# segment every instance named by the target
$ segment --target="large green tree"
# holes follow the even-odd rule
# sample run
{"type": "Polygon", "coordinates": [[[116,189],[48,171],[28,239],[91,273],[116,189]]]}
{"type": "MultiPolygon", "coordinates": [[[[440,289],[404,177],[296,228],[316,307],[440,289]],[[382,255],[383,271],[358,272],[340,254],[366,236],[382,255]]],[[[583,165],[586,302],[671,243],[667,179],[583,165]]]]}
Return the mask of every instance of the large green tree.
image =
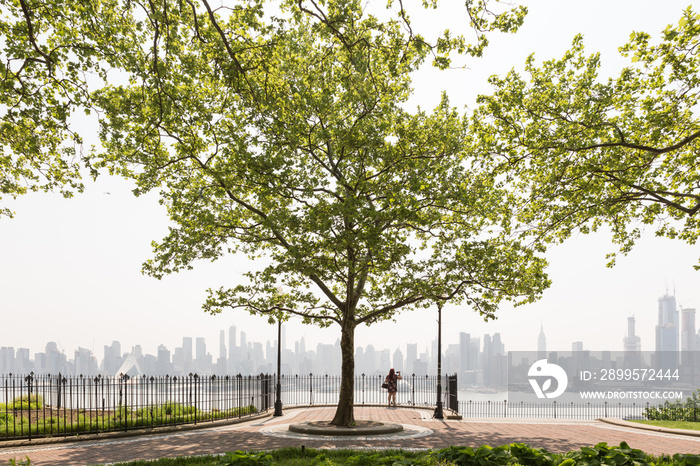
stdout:
{"type": "MultiPolygon", "coordinates": [[[[425,308],[436,302],[466,303],[487,318],[493,317],[500,300],[533,301],[548,284],[543,261],[527,246],[513,239],[509,195],[489,173],[478,171],[465,147],[467,123],[445,100],[432,112],[408,111],[402,107],[411,94],[410,76],[431,54],[441,66],[448,64],[450,50],[465,47],[463,39],[444,36],[434,46],[412,31],[403,4],[393,19],[382,21],[364,12],[359,1],[287,2],[278,14],[281,19],[266,19],[263,3],[218,12],[187,2],[191,8],[156,11],[142,5],[149,19],[138,30],[151,35],[147,46],[124,55],[120,66],[130,74],[130,84],[108,86],[94,96],[105,116],[101,126],[105,165],[137,180],[139,193],[158,188],[174,224],[168,236],[155,245],[155,257],[144,265],[145,272],[157,277],[191,267],[195,261],[240,252],[261,260],[260,270],[247,273],[247,283],[212,291],[204,307],[214,313],[226,308],[240,308],[275,319],[299,316],[307,323],[338,326],[341,334],[342,382],[338,410],[332,422],[337,425],[353,425],[354,333],[357,326],[394,318],[400,311],[425,308]]],[[[521,20],[521,15],[510,13],[498,19],[507,30],[521,20]]]]}
{"type": "Polygon", "coordinates": [[[452,54],[481,54],[489,30],[515,30],[522,21],[524,9],[492,13],[485,2],[465,3],[477,40],[470,46],[464,36],[446,32],[432,41],[415,32],[403,2],[389,2],[390,10],[377,10],[384,20],[369,14],[358,0],[251,2],[213,8],[207,0],[172,0],[77,2],[4,1],[4,26],[12,38],[3,49],[19,66],[5,67],[3,98],[7,139],[40,132],[29,152],[19,139],[2,145],[11,150],[3,162],[9,176],[6,191],[17,195],[23,188],[11,180],[28,177],[29,186],[48,187],[79,182],[70,141],[81,143],[70,124],[70,113],[89,108],[100,118],[102,147],[90,160],[91,166],[134,178],[137,194],[158,189],[173,222],[169,235],[154,246],[156,256],[143,269],[156,277],[194,266],[195,261],[240,252],[261,260],[260,270],[247,273],[247,283],[212,291],[204,307],[214,313],[231,306],[279,320],[298,315],[307,323],[340,326],[342,355],[342,387],[334,425],[353,425],[354,333],[356,326],[394,318],[400,311],[424,308],[436,302],[466,303],[489,319],[503,299],[521,303],[536,299],[548,284],[543,262],[528,245],[514,240],[510,193],[465,150],[467,121],[444,100],[433,112],[403,108],[411,93],[410,76],[430,57],[438,67],[448,67],[452,54]],[[92,92],[88,72],[109,83],[92,92]]]}
{"type": "Polygon", "coordinates": [[[700,87],[700,16],[687,8],[677,25],[668,26],[656,42],[645,32],[632,33],[629,43],[619,49],[629,64],[614,77],[602,80],[598,74],[600,59],[598,54],[586,55],[581,36],[575,38],[572,48],[561,58],[537,65],[532,55],[526,63],[526,78],[512,70],[506,77],[492,77],[493,94],[479,97],[480,106],[474,115],[472,130],[477,134],[475,151],[483,153],[510,181],[525,202],[522,218],[548,240],[564,240],[574,231],[588,232],[606,224],[611,228],[614,241],[620,244],[622,252],[628,252],[645,227],[655,228],[656,234],[695,243],[700,233],[700,121],[697,116],[700,87]]]}

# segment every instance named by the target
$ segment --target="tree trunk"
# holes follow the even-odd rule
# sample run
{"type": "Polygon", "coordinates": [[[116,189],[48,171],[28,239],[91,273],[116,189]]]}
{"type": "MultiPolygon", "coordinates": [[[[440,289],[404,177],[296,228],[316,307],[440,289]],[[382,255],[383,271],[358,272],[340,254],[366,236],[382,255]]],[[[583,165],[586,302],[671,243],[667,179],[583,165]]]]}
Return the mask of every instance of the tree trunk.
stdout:
{"type": "Polygon", "coordinates": [[[341,335],[341,340],[342,368],[340,394],[339,401],[336,413],[330,424],[349,427],[355,425],[354,410],[354,332],[355,328],[354,323],[345,322],[341,335]]]}

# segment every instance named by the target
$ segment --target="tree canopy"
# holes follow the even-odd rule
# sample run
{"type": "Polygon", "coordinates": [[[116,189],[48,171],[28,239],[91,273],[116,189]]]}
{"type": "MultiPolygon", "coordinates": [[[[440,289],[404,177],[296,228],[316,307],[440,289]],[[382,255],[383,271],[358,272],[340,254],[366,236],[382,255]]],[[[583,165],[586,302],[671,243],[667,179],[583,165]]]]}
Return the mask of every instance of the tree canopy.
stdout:
{"type": "Polygon", "coordinates": [[[645,32],[635,32],[620,50],[629,63],[617,76],[604,80],[599,77],[600,58],[598,54],[586,55],[580,35],[576,37],[571,48],[561,59],[546,61],[539,66],[531,55],[525,66],[527,79],[512,70],[506,77],[491,77],[494,94],[479,97],[480,106],[474,114],[472,128],[476,135],[476,150],[488,155],[526,203],[521,218],[547,240],[560,241],[570,236],[573,231],[589,232],[607,224],[622,252],[628,252],[644,228],[654,228],[657,235],[678,238],[691,244],[697,241],[700,230],[697,213],[700,209],[700,171],[698,160],[700,149],[700,122],[697,117],[697,106],[700,93],[700,60],[698,56],[700,33],[700,16],[687,8],[676,26],[669,25],[656,42],[645,32]]]}
{"type": "MultiPolygon", "coordinates": [[[[133,40],[142,46],[115,52],[113,62],[129,75],[129,83],[108,85],[92,95],[101,112],[102,165],[137,181],[137,193],[158,189],[173,222],[169,235],[154,245],[155,257],[144,265],[144,272],[157,277],[191,267],[199,259],[213,260],[239,251],[261,261],[261,268],[247,273],[247,283],[211,291],[204,308],[212,312],[238,307],[274,320],[298,316],[308,323],[340,326],[343,380],[335,425],[353,424],[354,329],[359,325],[395,318],[398,312],[426,308],[437,302],[467,303],[486,318],[493,317],[500,301],[530,302],[550,284],[543,270],[545,263],[528,244],[521,244],[514,236],[511,209],[512,196],[490,172],[481,170],[466,149],[468,121],[449,105],[447,98],[432,112],[402,108],[412,92],[410,74],[432,55],[438,67],[448,65],[451,51],[479,54],[479,47],[466,49],[463,39],[442,38],[432,45],[413,31],[402,3],[395,17],[383,21],[365,11],[358,0],[330,2],[286,2],[274,17],[259,2],[214,12],[207,2],[177,9],[177,2],[163,2],[169,9],[155,10],[145,4],[119,15],[132,18],[141,37],[133,40]]],[[[522,13],[507,12],[494,27],[508,30],[522,19],[522,13]]]]}
{"type": "MultiPolygon", "coordinates": [[[[91,91],[101,87],[109,75],[110,82],[123,77],[124,59],[133,51],[150,46],[156,60],[163,41],[172,39],[171,31],[191,29],[199,41],[213,41],[201,35],[195,13],[199,11],[206,33],[217,35],[227,48],[234,66],[245,35],[226,37],[223,29],[209,29],[206,23],[214,18],[217,10],[226,18],[225,32],[255,30],[259,22],[256,15],[264,10],[264,2],[257,0],[229,7],[212,8],[207,0],[154,0],[147,2],[124,0],[0,0],[0,172],[0,200],[5,196],[16,197],[30,191],[59,189],[67,198],[83,190],[82,177],[86,174],[97,175],[84,151],[80,119],[84,113],[99,112],[91,98],[91,91]],[[179,14],[186,10],[192,12],[188,18],[179,14]]],[[[472,46],[462,34],[444,33],[434,44],[422,43],[432,51],[435,66],[448,67],[452,50],[479,55],[488,44],[488,32],[516,30],[521,23],[526,10],[522,7],[496,13],[490,10],[489,1],[469,2],[465,4],[477,41],[472,46]]],[[[344,2],[335,2],[340,16],[336,18],[322,17],[320,9],[326,2],[295,2],[285,2],[316,16],[330,28],[356,8],[344,2]]],[[[388,7],[396,4],[397,16],[411,32],[408,12],[401,0],[388,2],[388,7]]],[[[424,0],[424,8],[437,8],[438,0],[424,0]]],[[[11,210],[0,203],[0,215],[12,216],[11,210]]],[[[337,37],[342,37],[342,30],[336,29],[337,37]]]]}
{"type": "MultiPolygon", "coordinates": [[[[97,40],[102,33],[99,18],[109,19],[105,7],[108,2],[66,1],[0,0],[0,127],[0,200],[3,195],[15,197],[28,191],[59,189],[67,198],[75,191],[81,191],[82,137],[71,126],[71,120],[75,115],[90,110],[88,81],[92,78],[97,84],[103,76],[105,55],[99,51],[103,46],[97,40]]],[[[0,205],[0,215],[11,215],[11,210],[0,205]]]]}

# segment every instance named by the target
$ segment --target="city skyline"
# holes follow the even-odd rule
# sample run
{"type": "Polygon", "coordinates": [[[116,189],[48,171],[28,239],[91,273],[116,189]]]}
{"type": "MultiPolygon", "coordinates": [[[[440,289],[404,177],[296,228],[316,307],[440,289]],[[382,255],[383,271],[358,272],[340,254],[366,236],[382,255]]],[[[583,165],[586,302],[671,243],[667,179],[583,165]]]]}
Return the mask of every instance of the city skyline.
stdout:
{"type": "MultiPolygon", "coordinates": [[[[54,341],[71,354],[79,347],[90,349],[117,339],[126,347],[142,344],[145,353],[156,354],[158,343],[174,349],[184,333],[205,337],[209,347],[214,349],[221,330],[231,322],[248,330],[249,338],[261,341],[275,338],[276,330],[266,319],[231,310],[213,317],[200,311],[208,289],[239,283],[243,272],[260,266],[243,256],[232,256],[214,264],[203,261],[192,270],[158,280],[140,275],[140,265],[152,255],[150,243],[167,233],[168,219],[156,196],[133,197],[130,182],[103,175],[94,184],[87,180],[85,192],[67,200],[57,193],[30,193],[6,204],[17,213],[14,219],[0,218],[0,306],[2,313],[0,347],[29,348],[31,352],[42,351],[46,342],[54,341]]],[[[568,349],[573,341],[583,341],[587,349],[602,350],[612,342],[618,349],[627,326],[627,318],[634,315],[642,350],[654,350],[657,319],[657,299],[667,289],[678,289],[677,302],[684,308],[697,307],[698,273],[694,270],[700,251],[696,246],[661,238],[646,230],[630,254],[618,258],[615,268],[605,268],[607,253],[616,251],[607,231],[573,237],[561,245],[552,246],[546,255],[550,263],[547,271],[554,282],[539,301],[516,308],[503,304],[495,321],[486,323],[471,307],[446,305],[443,309],[443,339],[457,342],[460,331],[476,335],[499,333],[512,351],[530,348],[542,325],[546,334],[548,347],[568,349]]],[[[588,53],[600,52],[603,73],[615,73],[622,65],[616,48],[626,42],[632,30],[647,31],[655,40],[666,25],[677,22],[687,3],[674,1],[662,5],[652,1],[589,2],[577,5],[545,0],[532,5],[522,30],[514,35],[493,35],[483,59],[469,61],[467,68],[440,72],[427,68],[414,76],[415,94],[409,105],[434,108],[444,87],[454,106],[474,108],[476,94],[490,92],[486,79],[493,74],[503,75],[512,67],[521,70],[528,54],[535,52],[537,61],[561,57],[576,33],[582,32],[588,53]]],[[[425,348],[437,336],[436,308],[401,314],[393,321],[356,329],[357,344],[393,347],[408,341],[425,348]]],[[[303,336],[309,345],[334,343],[340,334],[337,326],[321,330],[291,320],[288,335],[303,336]]],[[[98,132],[93,122],[85,121],[86,129],[98,132]]],[[[429,13],[415,21],[431,21],[429,13]]]]}
{"type": "MultiPolygon", "coordinates": [[[[0,373],[62,373],[74,375],[116,375],[123,373],[155,375],[212,374],[237,374],[250,375],[275,372],[278,354],[276,338],[260,341],[249,339],[245,330],[233,324],[225,329],[220,329],[218,343],[207,342],[204,337],[182,336],[182,345],[172,349],[160,343],[156,354],[145,352],[140,344],[128,349],[117,340],[103,346],[103,356],[100,361],[97,351],[81,347],[75,349],[73,359],[54,341],[47,342],[43,351],[32,354],[28,348],[0,347],[0,373]]],[[[477,335],[459,331],[457,343],[445,339],[442,349],[444,373],[458,373],[469,384],[487,384],[500,372],[501,360],[509,351],[500,333],[477,335]]],[[[677,355],[700,349],[700,332],[695,323],[696,309],[677,304],[675,295],[667,291],[658,298],[658,319],[655,329],[654,349],[665,358],[663,364],[674,366],[680,363],[677,355]]],[[[381,374],[391,367],[411,373],[426,374],[436,371],[437,338],[422,348],[416,343],[405,342],[403,347],[381,347],[373,345],[355,345],[355,373],[381,374]]],[[[287,339],[288,325],[281,325],[281,364],[283,373],[292,374],[323,373],[337,375],[341,363],[339,340],[331,344],[307,345],[303,336],[298,339],[287,339]]],[[[631,316],[627,318],[627,327],[618,347],[611,345],[606,351],[633,355],[642,353],[641,338],[637,335],[636,318],[631,316]]],[[[530,351],[542,359],[568,348],[548,348],[546,334],[542,323],[540,329],[530,348],[520,348],[515,351],[530,351]]],[[[571,352],[590,351],[583,340],[571,341],[571,352]]]]}

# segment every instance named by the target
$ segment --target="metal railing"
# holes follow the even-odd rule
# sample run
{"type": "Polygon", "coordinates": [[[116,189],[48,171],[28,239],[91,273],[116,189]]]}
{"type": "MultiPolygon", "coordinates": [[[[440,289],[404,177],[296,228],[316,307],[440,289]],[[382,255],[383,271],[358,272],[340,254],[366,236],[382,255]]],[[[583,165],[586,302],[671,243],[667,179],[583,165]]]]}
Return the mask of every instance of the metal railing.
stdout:
{"type": "MultiPolygon", "coordinates": [[[[96,377],[49,375],[32,375],[25,376],[15,375],[0,375],[0,440],[21,439],[143,429],[184,424],[197,424],[250,416],[273,409],[277,377],[263,374],[256,376],[200,376],[196,374],[185,376],[134,376],[96,377]]],[[[323,405],[334,405],[338,403],[341,377],[309,374],[304,376],[281,376],[282,401],[283,407],[323,405]]],[[[407,376],[398,383],[397,404],[404,406],[434,407],[436,403],[437,376],[407,376]]],[[[387,405],[387,391],[380,387],[385,377],[380,375],[368,376],[362,375],[355,376],[355,405],[387,405]]],[[[447,408],[456,410],[456,393],[451,397],[447,387],[443,392],[447,408]]],[[[456,391],[456,376],[444,376],[443,387],[451,383],[456,391]]]]}
{"type": "Polygon", "coordinates": [[[648,411],[652,404],[594,403],[567,403],[554,401],[547,403],[535,403],[499,401],[475,401],[467,400],[458,402],[458,413],[464,418],[489,418],[493,417],[506,418],[540,418],[589,420],[607,417],[613,417],[623,419],[646,419],[648,411]]]}
{"type": "MultiPolygon", "coordinates": [[[[200,376],[196,374],[185,376],[136,376],[96,377],[49,375],[0,375],[0,440],[21,439],[143,429],[184,424],[197,424],[251,416],[273,409],[277,378],[271,375],[245,376],[200,376]]],[[[650,417],[651,404],[593,403],[567,403],[553,401],[547,404],[503,401],[458,401],[457,375],[448,375],[441,380],[444,407],[466,418],[531,418],[594,419],[604,417],[628,419],[644,419],[650,417]]],[[[280,377],[282,407],[336,405],[339,398],[341,376],[307,374],[280,377]]],[[[409,375],[398,382],[397,401],[399,406],[432,408],[436,407],[437,377],[409,375]]],[[[381,388],[385,376],[361,374],[354,378],[354,406],[388,405],[387,391],[381,388]]],[[[686,409],[682,410],[684,418],[700,418],[697,408],[691,413],[686,409]]]]}
{"type": "Polygon", "coordinates": [[[188,376],[160,377],[138,376],[97,377],[40,375],[18,376],[0,376],[0,440],[83,434],[201,423],[250,416],[271,407],[270,395],[272,380],[270,376],[250,376],[200,377],[196,373],[188,376]]]}
{"type": "MultiPolygon", "coordinates": [[[[282,398],[283,406],[298,406],[331,405],[337,404],[339,396],[341,377],[328,375],[318,376],[311,374],[303,376],[281,376],[282,398]]],[[[413,374],[398,381],[396,401],[398,405],[427,407],[436,405],[437,376],[417,376],[413,374]]],[[[388,405],[388,392],[381,388],[385,375],[368,375],[362,374],[356,376],[354,382],[354,406],[371,405],[388,405]]],[[[445,376],[442,383],[445,388],[448,378],[453,376],[445,376]]],[[[443,389],[445,400],[448,395],[447,390],[443,389]]]]}

